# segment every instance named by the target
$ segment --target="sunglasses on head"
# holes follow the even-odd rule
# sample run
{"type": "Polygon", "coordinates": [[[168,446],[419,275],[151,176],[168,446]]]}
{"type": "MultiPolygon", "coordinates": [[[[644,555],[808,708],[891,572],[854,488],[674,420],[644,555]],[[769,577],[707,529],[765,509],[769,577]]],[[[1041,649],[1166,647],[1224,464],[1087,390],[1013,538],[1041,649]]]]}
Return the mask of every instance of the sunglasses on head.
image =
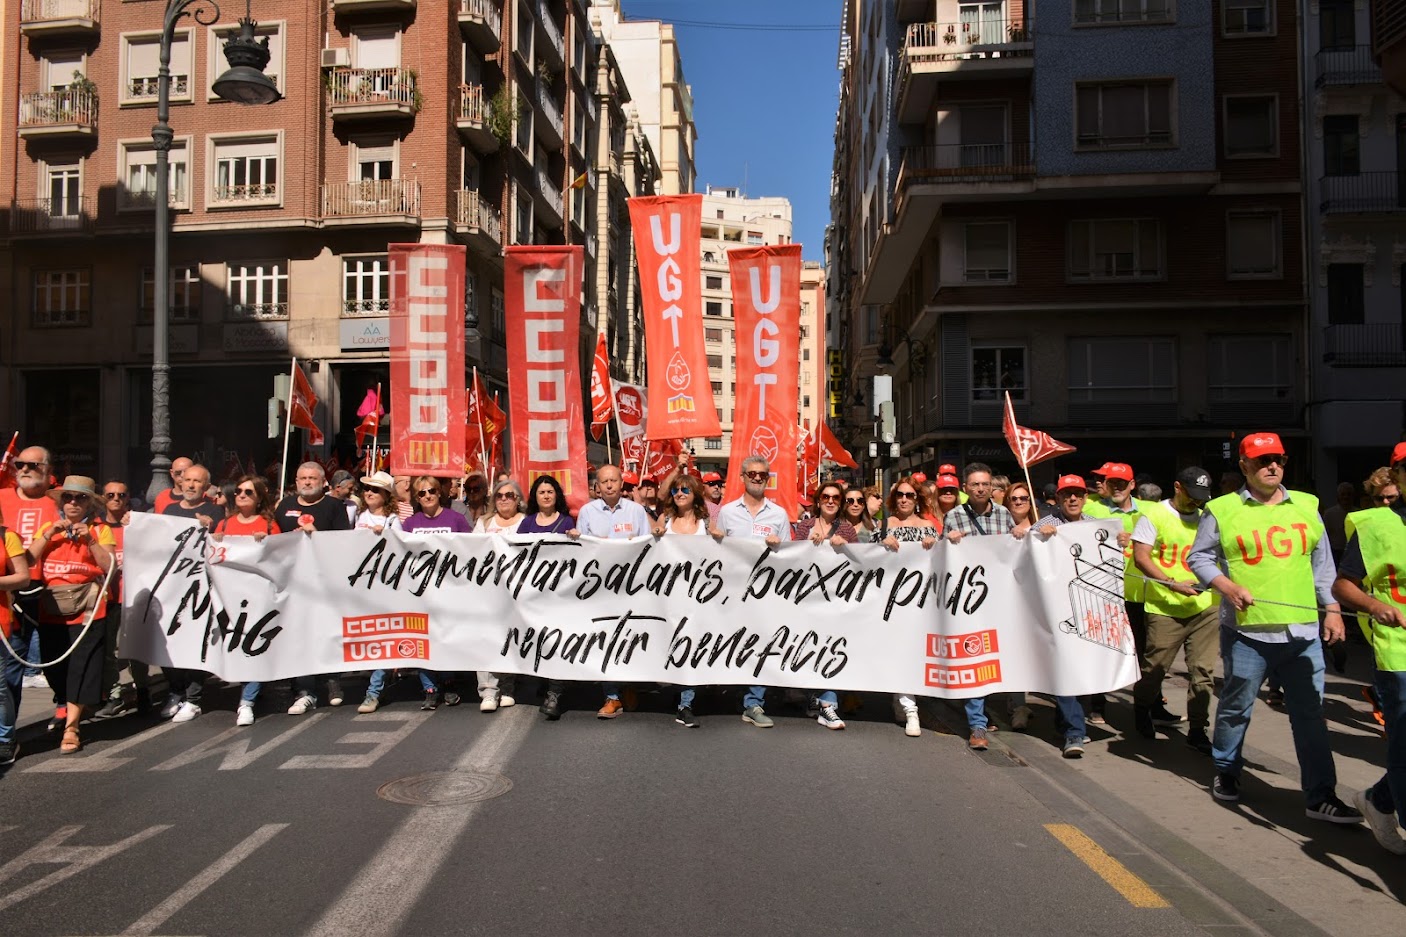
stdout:
{"type": "Polygon", "coordinates": [[[15,461],[13,464],[18,471],[38,470],[47,463],[42,462],[22,461],[15,461]]]}

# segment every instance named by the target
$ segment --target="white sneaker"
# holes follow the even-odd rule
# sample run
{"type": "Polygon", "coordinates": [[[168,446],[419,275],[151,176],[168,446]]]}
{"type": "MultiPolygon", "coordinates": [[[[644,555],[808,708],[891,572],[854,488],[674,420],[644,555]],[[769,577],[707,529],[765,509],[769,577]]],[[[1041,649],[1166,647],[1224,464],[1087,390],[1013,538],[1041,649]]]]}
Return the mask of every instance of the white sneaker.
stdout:
{"type": "Polygon", "coordinates": [[[330,679],[327,681],[328,701],[329,706],[336,707],[342,705],[345,698],[339,680],[335,679],[330,679]]]}
{"type": "Polygon", "coordinates": [[[172,718],[172,723],[184,723],[192,721],[202,714],[202,709],[197,705],[186,702],[182,702],[172,718]]]}
{"type": "Polygon", "coordinates": [[[495,693],[492,693],[481,700],[480,711],[484,713],[490,713],[496,711],[499,706],[499,696],[495,693]]]}
{"type": "Polygon", "coordinates": [[[182,705],[183,701],[179,696],[170,695],[160,711],[160,717],[164,719],[174,717],[177,713],[182,705]]]}
{"type": "Polygon", "coordinates": [[[1016,707],[1011,714],[1011,725],[1014,730],[1023,731],[1027,729],[1033,711],[1028,706],[1022,705],[1016,707]]]}
{"type": "Polygon", "coordinates": [[[504,694],[499,696],[498,705],[501,708],[507,708],[515,706],[515,698],[509,695],[504,694]]]}
{"type": "Polygon", "coordinates": [[[27,676],[22,679],[22,688],[37,689],[48,688],[49,684],[45,676],[41,673],[36,675],[27,676]]]}
{"type": "Polygon", "coordinates": [[[909,711],[905,714],[905,735],[909,737],[921,737],[921,731],[919,717],[917,710],[909,711]]]}
{"type": "Polygon", "coordinates": [[[316,698],[305,693],[297,698],[287,711],[291,715],[302,715],[316,708],[316,698]]]}
{"type": "Polygon", "coordinates": [[[245,727],[253,725],[255,721],[255,717],[252,703],[241,703],[237,708],[236,726],[245,727]]]}

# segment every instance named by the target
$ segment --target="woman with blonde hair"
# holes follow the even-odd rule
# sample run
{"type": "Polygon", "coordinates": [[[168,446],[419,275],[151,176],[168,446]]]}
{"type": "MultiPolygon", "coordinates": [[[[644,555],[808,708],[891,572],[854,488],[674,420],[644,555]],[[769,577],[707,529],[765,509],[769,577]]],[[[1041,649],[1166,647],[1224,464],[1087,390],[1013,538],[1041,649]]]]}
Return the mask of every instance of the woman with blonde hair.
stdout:
{"type": "Polygon", "coordinates": [[[1400,498],[1400,492],[1393,478],[1390,467],[1380,467],[1373,472],[1364,483],[1364,489],[1369,507],[1391,506],[1400,498]]]}
{"type": "MultiPolygon", "coordinates": [[[[502,478],[492,486],[492,510],[479,518],[474,528],[474,534],[516,534],[525,517],[521,509],[523,500],[522,491],[516,482],[508,478],[502,478]]],[[[481,712],[488,713],[515,705],[516,674],[485,671],[477,671],[477,682],[481,712]]]]}

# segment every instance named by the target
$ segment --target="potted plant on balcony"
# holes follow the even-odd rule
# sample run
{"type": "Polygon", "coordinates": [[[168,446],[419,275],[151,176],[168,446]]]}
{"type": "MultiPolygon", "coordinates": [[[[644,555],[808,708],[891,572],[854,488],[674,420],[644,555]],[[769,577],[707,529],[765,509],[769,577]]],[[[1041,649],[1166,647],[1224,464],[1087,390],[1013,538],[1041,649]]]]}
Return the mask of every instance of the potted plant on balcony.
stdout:
{"type": "Polygon", "coordinates": [[[521,115],[520,102],[515,95],[510,94],[505,83],[487,103],[487,125],[489,130],[498,141],[501,146],[506,147],[511,143],[514,125],[521,115]]]}
{"type": "Polygon", "coordinates": [[[74,70],[72,79],[66,87],[64,94],[56,95],[53,102],[50,120],[55,123],[77,123],[89,118],[91,114],[89,107],[96,107],[98,87],[96,83],[79,70],[74,70]]]}
{"type": "Polygon", "coordinates": [[[412,69],[402,69],[397,72],[396,77],[391,87],[391,96],[394,101],[411,104],[412,113],[418,113],[422,106],[423,100],[418,83],[418,73],[412,69]]]}

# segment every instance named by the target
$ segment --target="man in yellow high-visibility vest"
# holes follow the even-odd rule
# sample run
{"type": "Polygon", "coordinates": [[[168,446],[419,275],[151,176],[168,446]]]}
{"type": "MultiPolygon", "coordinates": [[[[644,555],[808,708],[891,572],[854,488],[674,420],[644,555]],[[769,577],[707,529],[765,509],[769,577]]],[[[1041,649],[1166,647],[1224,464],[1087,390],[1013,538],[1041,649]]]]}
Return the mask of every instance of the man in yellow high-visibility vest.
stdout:
{"type": "Polygon", "coordinates": [[[1257,692],[1268,674],[1277,676],[1282,685],[1299,763],[1307,817],[1339,824],[1361,823],[1362,814],[1336,797],[1336,771],[1323,712],[1324,663],[1318,612],[1319,602],[1327,609],[1321,628],[1323,641],[1335,643],[1344,639],[1344,624],[1331,591],[1335,574],[1315,496],[1283,487],[1286,451],[1277,434],[1259,431],[1244,438],[1240,445],[1240,468],[1247,486],[1208,502],[1187,563],[1200,582],[1221,594],[1220,637],[1224,681],[1215,721],[1212,756],[1217,772],[1211,792],[1219,802],[1238,802],[1244,740],[1257,692]]]}
{"type": "MultiPolygon", "coordinates": [[[[1406,855],[1406,842],[1398,828],[1398,820],[1406,827],[1406,499],[1398,498],[1394,503],[1349,514],[1344,527],[1348,536],[1332,592],[1340,601],[1360,611],[1359,620],[1374,652],[1376,692],[1383,716],[1387,742],[1386,774],[1374,786],[1356,794],[1353,803],[1365,816],[1377,842],[1395,855],[1406,855]]],[[[1406,489],[1406,441],[1395,446],[1390,459],[1391,478],[1399,489],[1406,489]]]]}

